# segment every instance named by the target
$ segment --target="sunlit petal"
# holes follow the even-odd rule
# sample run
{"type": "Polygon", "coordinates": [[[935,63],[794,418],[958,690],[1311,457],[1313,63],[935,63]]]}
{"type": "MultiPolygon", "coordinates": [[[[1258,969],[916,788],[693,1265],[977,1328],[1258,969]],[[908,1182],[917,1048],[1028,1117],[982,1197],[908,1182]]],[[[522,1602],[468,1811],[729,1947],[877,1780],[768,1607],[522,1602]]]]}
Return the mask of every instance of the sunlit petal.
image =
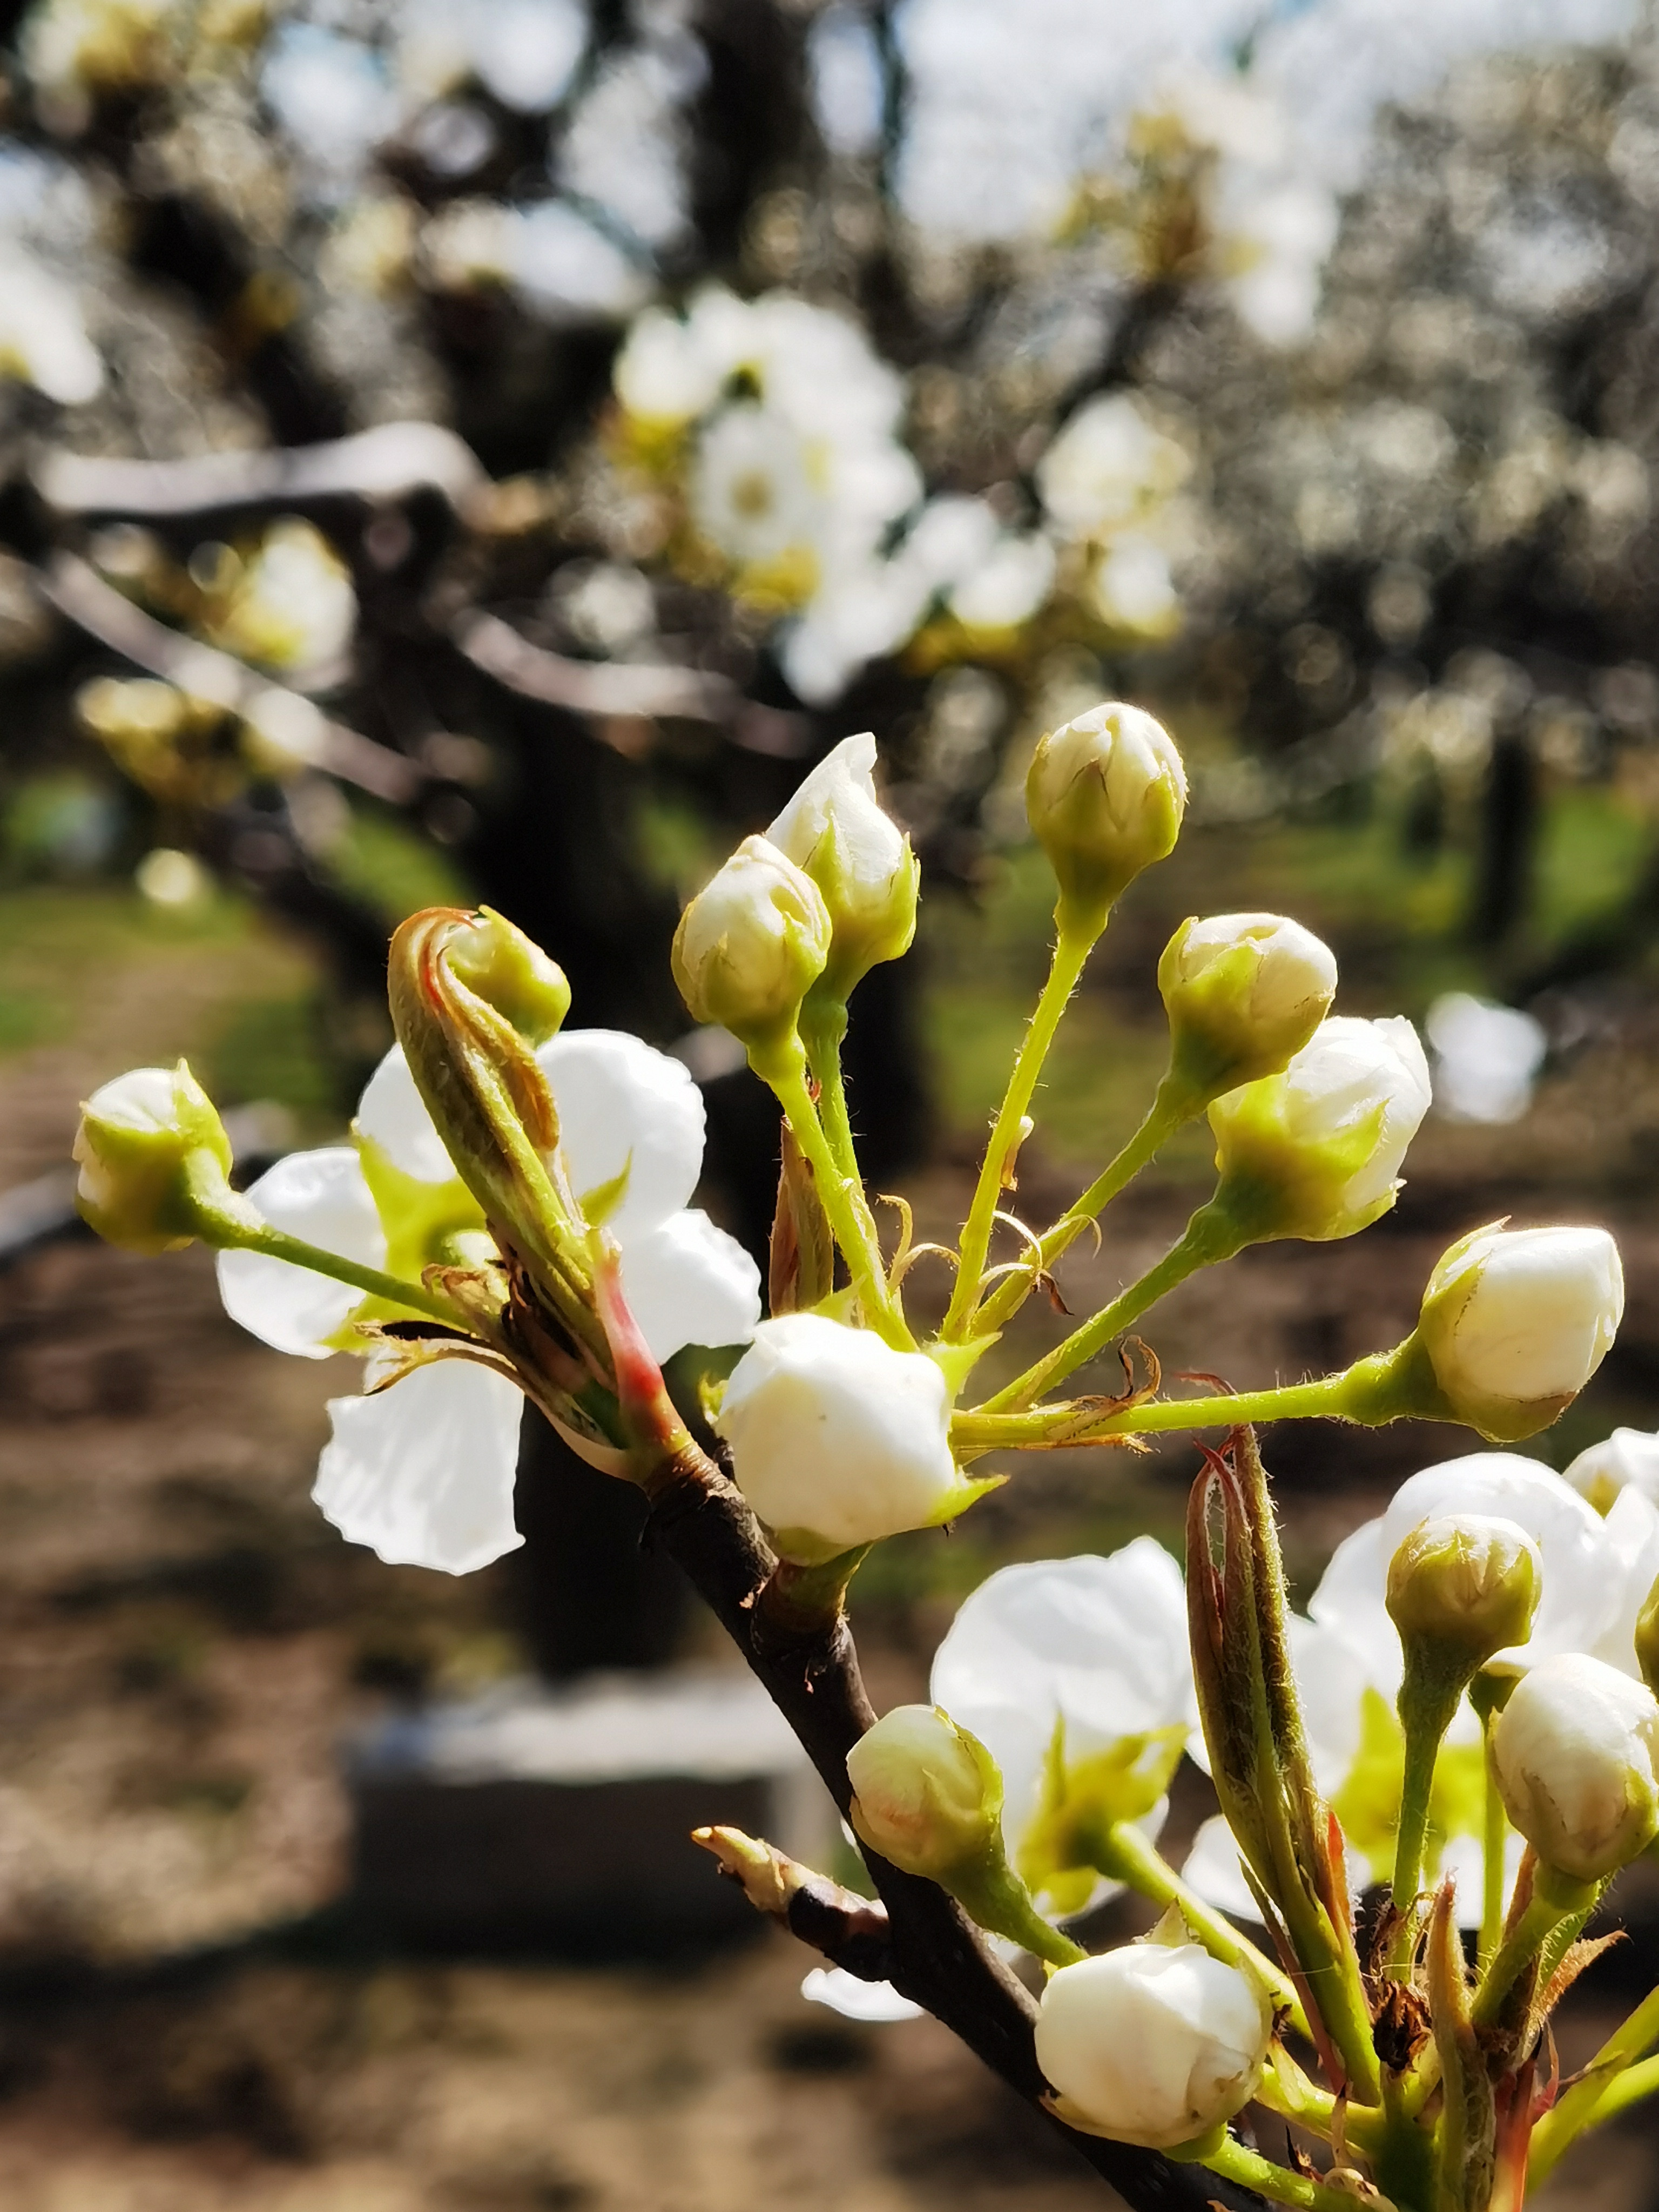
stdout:
{"type": "Polygon", "coordinates": [[[598,1029],[562,1031],[536,1054],[552,1090],[559,1119],[561,1144],[577,1194],[608,1194],[609,1205],[597,1208],[605,1225],[623,1243],[662,1224],[688,1204],[702,1168],[705,1121],[702,1097],[685,1065],[627,1033],[598,1029]]]}
{"type": "MultiPolygon", "coordinates": [[[[386,1243],[354,1147],[332,1146],[289,1155],[275,1164],[246,1193],[251,1201],[273,1226],[362,1266],[384,1266],[386,1243]]],[[[330,1355],[334,1337],[365,1297],[362,1290],[262,1254],[228,1249],[217,1255],[220,1295],[230,1316],[264,1342],[283,1352],[320,1359],[330,1355]]]]}
{"type": "Polygon", "coordinates": [[[393,1045],[374,1072],[359,1100],[356,1126],[361,1134],[380,1146],[403,1173],[422,1182],[446,1182],[453,1179],[456,1172],[418,1091],[400,1045],[393,1045]]]}
{"type": "Polygon", "coordinates": [[[680,1212],[645,1235],[629,1238],[623,1245],[623,1292],[654,1358],[660,1363],[690,1343],[714,1346],[748,1342],[762,1314],[758,1268],[744,1248],[699,1210],[680,1212]]]}
{"type": "Polygon", "coordinates": [[[866,2023],[897,2022],[921,2017],[923,2008],[903,1996],[888,1982],[869,1982],[838,1967],[816,1967],[808,1972],[800,1986],[802,1997],[836,2011],[850,2019],[866,2023]]]}
{"type": "Polygon", "coordinates": [[[349,1540],[368,1545],[386,1563],[416,1565],[457,1575],[479,1569],[523,1542],[514,1522],[513,1498],[523,1397],[508,1379],[469,1360],[445,1359],[421,1367],[379,1394],[331,1401],[333,1436],[321,1455],[312,1496],[328,1520],[349,1540]]]}

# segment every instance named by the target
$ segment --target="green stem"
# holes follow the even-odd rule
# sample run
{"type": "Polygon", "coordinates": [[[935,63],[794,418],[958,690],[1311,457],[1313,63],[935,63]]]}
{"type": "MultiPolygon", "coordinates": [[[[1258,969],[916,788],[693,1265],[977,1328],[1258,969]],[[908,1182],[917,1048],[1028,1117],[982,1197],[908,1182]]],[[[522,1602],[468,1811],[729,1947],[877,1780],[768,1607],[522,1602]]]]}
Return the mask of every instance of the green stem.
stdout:
{"type": "Polygon", "coordinates": [[[227,1240],[225,1248],[251,1250],[347,1284],[471,1336],[472,1333],[461,1312],[447,1298],[419,1284],[408,1282],[326,1251],[264,1223],[227,1240]]]}
{"type": "Polygon", "coordinates": [[[1389,1965],[1390,1978],[1409,1980],[1415,1947],[1414,1907],[1420,1891],[1436,1763],[1442,1741],[1456,1711],[1467,1677],[1424,1662],[1413,1638],[1407,1640],[1405,1676],[1396,1703],[1404,1735],[1404,1767],[1392,1891],[1393,1905],[1401,1920],[1389,1965]]]}
{"type": "Polygon", "coordinates": [[[1504,1937],[1483,1975],[1474,1997],[1471,2016],[1475,2029],[1491,2028],[1498,2020],[1505,1998],[1520,1975],[1541,1951],[1565,1949],[1559,1941],[1564,1931],[1570,1944],[1595,1905],[1600,1885],[1579,1882],[1540,1864],[1535,1873],[1534,1893],[1512,1931],[1504,1937]]]}
{"type": "Polygon", "coordinates": [[[848,1024],[848,1010],[844,1000],[832,999],[818,1003],[810,997],[801,1011],[800,1034],[807,1050],[811,1072],[819,1089],[818,1110],[826,1140],[844,1176],[862,1187],[846,1097],[842,1051],[848,1024]]]}
{"type": "Polygon", "coordinates": [[[1534,2130],[1528,2169],[1528,2185],[1541,2183],[1577,2136],[1659,2087],[1659,2058],[1642,2057],[1659,2038],[1659,1989],[1656,1989],[1624,2021],[1534,2130]]]}
{"type": "Polygon", "coordinates": [[[1490,1719],[1486,1729],[1483,1837],[1483,1907],[1478,1958],[1483,1972],[1500,1946],[1505,1907],[1505,1861],[1509,1825],[1490,1747],[1490,1719]]]}
{"type": "Polygon", "coordinates": [[[843,1174],[814,1107],[802,1063],[764,1072],[780,1101],[793,1133],[814,1176],[821,1203],[844,1255],[858,1296],[872,1327],[891,1346],[903,1351],[915,1350],[915,1341],[888,1283],[876,1229],[856,1175],[843,1174]]]}
{"type": "Polygon", "coordinates": [[[1208,2169],[1257,2192],[1273,2202],[1297,2209],[1297,2212],[1353,2212],[1354,2198],[1348,2193],[1311,2177],[1291,2172],[1272,2162],[1226,2134],[1218,2145],[1206,2148],[1200,2161],[1208,2169]]]}
{"type": "Polygon", "coordinates": [[[1067,927],[1062,920],[1057,931],[1048,976],[1016,1055],[1005,1095],[988,1140],[959,1245],[960,1258],[952,1297],[940,1333],[946,1342],[963,1341],[974,1334],[974,1318],[994,1221],[1012,1162],[1024,1137],[1027,1114],[1041,1072],[1066,1007],[1099,933],[1067,927]]]}
{"type": "MultiPolygon", "coordinates": [[[[1115,1299],[980,1407],[975,1413],[992,1413],[1025,1408],[1055,1383],[1092,1358],[1156,1302],[1200,1268],[1229,1257],[1243,1246],[1231,1220],[1206,1206],[1194,1214],[1178,1243],[1151,1269],[1115,1299]]],[[[1122,1432],[1103,1424],[1102,1432],[1122,1432]]],[[[1248,1419],[1240,1413],[1229,1419],[1248,1419]]]]}
{"type": "Polygon", "coordinates": [[[1027,1888],[999,1850],[992,1862],[975,1862],[939,1879],[979,1927],[1010,1940],[1055,1968],[1080,1962],[1089,1954],[1038,1913],[1027,1888]]]}
{"type": "Polygon", "coordinates": [[[1168,1138],[1198,1110],[1198,1103],[1184,1088],[1177,1091],[1170,1075],[1164,1075],[1151,1109],[1133,1137],[1060,1221],[1043,1234],[1030,1267],[1005,1279],[977,1310],[969,1334],[988,1335],[1001,1327],[1029,1295],[1039,1274],[1048,1272],[1090,1224],[1156,1154],[1168,1138]]]}
{"type": "Polygon", "coordinates": [[[1091,1856],[1096,1870],[1107,1879],[1121,1881],[1150,1901],[1164,1908],[1175,1905],[1204,1948],[1218,1961],[1254,1974],[1265,1986],[1278,2008],[1287,2011],[1297,2033],[1309,2038],[1310,2031],[1298,1996],[1281,1969],[1244,1938],[1220,1912],[1204,1901],[1169,1864],[1141,1829],[1130,1821],[1115,1821],[1095,1841],[1091,1856]]]}

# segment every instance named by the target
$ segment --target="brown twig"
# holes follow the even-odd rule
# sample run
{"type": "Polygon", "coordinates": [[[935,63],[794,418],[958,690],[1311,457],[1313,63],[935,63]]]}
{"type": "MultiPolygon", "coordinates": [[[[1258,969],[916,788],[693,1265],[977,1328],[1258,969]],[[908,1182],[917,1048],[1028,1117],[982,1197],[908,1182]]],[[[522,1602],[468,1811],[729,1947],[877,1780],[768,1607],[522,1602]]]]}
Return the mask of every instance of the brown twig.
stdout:
{"type": "MultiPolygon", "coordinates": [[[[649,1531],[688,1575],[790,1724],[844,1814],[851,1800],[845,1758],[874,1719],[845,1617],[840,1613],[811,1628],[776,1620],[766,1597],[777,1563],[742,1496],[713,1462],[693,1445],[677,1456],[653,1489],[649,1531]]],[[[866,1849],[866,1862],[887,1915],[893,1985],[954,2031],[996,2074],[1039,2111],[1048,2086],[1037,2066],[1033,2043],[1034,2001],[947,1894],[932,1882],[908,1876],[866,1849]]],[[[1259,2208],[1259,2200],[1202,2168],[1169,2161],[1152,2151],[1077,2134],[1048,2114],[1079,2154],[1139,2212],[1203,2212],[1209,2204],[1259,2208]]]]}

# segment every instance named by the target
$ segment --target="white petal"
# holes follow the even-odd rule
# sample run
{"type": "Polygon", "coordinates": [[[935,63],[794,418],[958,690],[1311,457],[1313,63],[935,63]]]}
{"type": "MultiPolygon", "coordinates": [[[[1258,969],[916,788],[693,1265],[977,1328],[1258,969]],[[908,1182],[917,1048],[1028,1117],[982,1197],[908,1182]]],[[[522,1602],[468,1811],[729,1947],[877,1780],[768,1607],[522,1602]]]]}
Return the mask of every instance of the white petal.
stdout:
{"type": "Polygon", "coordinates": [[[561,1032],[536,1054],[552,1091],[560,1121],[561,1144],[579,1197],[627,1178],[625,1192],[605,1217],[605,1224],[623,1242],[659,1225],[689,1203],[702,1170],[705,1112],[701,1093],[685,1065],[627,1033],[598,1029],[561,1032]]]}
{"type": "MultiPolygon", "coordinates": [[[[289,1155],[274,1164],[246,1193],[250,1200],[273,1226],[343,1257],[368,1267],[383,1267],[386,1255],[385,1237],[355,1148],[335,1146],[289,1155]]],[[[330,1342],[365,1296],[361,1290],[263,1254],[227,1249],[216,1257],[218,1285],[225,1309],[238,1323],[277,1350],[317,1358],[327,1358],[335,1347],[330,1342]]]]}
{"type": "Polygon", "coordinates": [[[921,2017],[923,2008],[900,1995],[890,1982],[867,1982],[839,1967],[811,1969],[801,1984],[801,1995],[810,2002],[820,2004],[855,2021],[877,2023],[896,2022],[921,2017]]]}
{"type": "Polygon", "coordinates": [[[368,1545],[387,1564],[411,1564],[458,1575],[479,1569],[522,1543],[512,1515],[522,1396],[509,1380],[471,1362],[447,1358],[423,1365],[380,1394],[330,1401],[333,1434],[320,1459],[312,1496],[328,1520],[349,1540],[368,1545]]]}
{"type": "Polygon", "coordinates": [[[1641,1673],[1633,1645],[1637,1620],[1659,1579],[1659,1508],[1632,1482],[1619,1493],[1607,1516],[1604,1526],[1607,1558],[1616,1567],[1620,1579],[1618,1598],[1609,1607],[1602,1634],[1590,1650],[1593,1656],[1631,1675],[1641,1673]]]}
{"type": "Polygon", "coordinates": [[[622,1248],[622,1281],[624,1296],[653,1356],[660,1364],[689,1343],[713,1346],[749,1342],[762,1314],[758,1267],[744,1248],[698,1210],[685,1210],[643,1235],[629,1238],[622,1248]]]}
{"type": "Polygon", "coordinates": [[[1200,1824],[1182,1871],[1183,1880],[1202,1899],[1236,1918],[1260,1923],[1261,1911],[1249,1887],[1237,1844],[1224,1818],[1218,1813],[1200,1824]]]}
{"type": "Polygon", "coordinates": [[[356,1125],[360,1133],[380,1146],[400,1171],[420,1181],[439,1182],[452,1181],[456,1172],[418,1091],[400,1045],[393,1045],[377,1068],[360,1098],[356,1125]]]}

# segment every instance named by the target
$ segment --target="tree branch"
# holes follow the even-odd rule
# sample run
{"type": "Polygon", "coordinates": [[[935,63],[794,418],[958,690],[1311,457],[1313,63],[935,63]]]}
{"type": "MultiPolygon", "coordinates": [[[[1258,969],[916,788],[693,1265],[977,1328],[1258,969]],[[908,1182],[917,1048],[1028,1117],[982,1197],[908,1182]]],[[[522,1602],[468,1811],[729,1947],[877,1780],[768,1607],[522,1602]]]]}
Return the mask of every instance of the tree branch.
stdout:
{"type": "MultiPolygon", "coordinates": [[[[844,1614],[813,1626],[788,1616],[771,1582],[777,1564],[742,1495],[695,1445],[672,1462],[654,1492],[647,1528],[687,1573],[792,1727],[843,1814],[851,1802],[846,1756],[874,1718],[844,1614]]],[[[931,1882],[906,1875],[868,1850],[863,1854],[887,1914],[892,1983],[956,2033],[996,2074],[1038,2109],[1048,2086],[1037,2065],[1032,2040],[1035,2002],[945,1893],[931,1882]]],[[[1198,2166],[1171,2162],[1150,2150],[1080,2135],[1044,2115],[1137,2212],[1204,2212],[1210,2204],[1258,2208],[1260,2200],[1198,2166]]]]}

